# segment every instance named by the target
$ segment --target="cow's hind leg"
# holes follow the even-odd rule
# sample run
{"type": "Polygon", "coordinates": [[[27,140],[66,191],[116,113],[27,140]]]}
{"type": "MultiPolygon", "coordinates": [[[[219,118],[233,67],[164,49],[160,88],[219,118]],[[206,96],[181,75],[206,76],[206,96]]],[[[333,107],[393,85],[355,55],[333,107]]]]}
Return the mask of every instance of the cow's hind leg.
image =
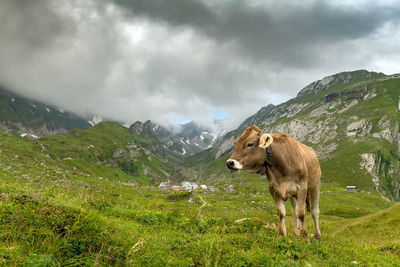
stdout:
{"type": "Polygon", "coordinates": [[[300,226],[301,234],[304,239],[306,239],[308,238],[308,234],[305,228],[305,208],[307,193],[307,189],[305,186],[304,189],[299,191],[297,195],[297,203],[296,212],[297,216],[300,221],[300,226]]]}
{"type": "Polygon", "coordinates": [[[290,199],[292,208],[293,218],[293,222],[294,234],[298,236],[299,234],[300,236],[298,224],[298,219],[296,211],[297,204],[297,200],[296,197],[291,197],[290,199]]]}
{"type": "Polygon", "coordinates": [[[311,212],[313,218],[314,224],[314,230],[315,228],[314,234],[314,238],[318,240],[322,239],[321,238],[321,234],[318,221],[320,209],[319,211],[319,194],[320,194],[319,190],[315,190],[313,193],[312,191],[310,195],[311,197],[311,203],[312,207],[311,212]]]}
{"type": "Polygon", "coordinates": [[[280,219],[279,234],[281,236],[286,236],[287,232],[286,231],[285,220],[286,212],[284,202],[284,200],[276,194],[274,194],[274,199],[278,213],[280,219]]]}

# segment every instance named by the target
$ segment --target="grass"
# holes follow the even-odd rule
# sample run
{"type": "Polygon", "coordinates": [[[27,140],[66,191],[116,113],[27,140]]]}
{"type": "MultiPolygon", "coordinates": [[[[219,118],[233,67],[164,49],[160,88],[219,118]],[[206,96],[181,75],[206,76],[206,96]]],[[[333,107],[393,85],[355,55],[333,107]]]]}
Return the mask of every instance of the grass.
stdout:
{"type": "MultiPolygon", "coordinates": [[[[278,237],[276,213],[264,179],[256,176],[248,177],[241,185],[239,180],[231,180],[236,186],[234,193],[198,193],[193,194],[186,193],[162,192],[151,186],[128,185],[86,176],[72,175],[67,179],[60,174],[49,177],[40,177],[33,179],[16,179],[13,175],[2,173],[0,204],[0,253],[2,263],[7,265],[36,264],[42,266],[75,265],[146,265],[154,266],[165,265],[265,265],[347,265],[354,261],[363,264],[400,264],[399,259],[390,252],[383,251],[365,241],[362,246],[347,238],[329,235],[337,227],[340,220],[351,222],[351,218],[373,213],[391,205],[374,194],[361,193],[357,194],[345,193],[334,184],[324,184],[323,193],[321,199],[321,226],[324,238],[322,242],[312,240],[305,242],[291,234],[285,238],[278,237]],[[272,227],[265,227],[257,221],[247,221],[240,225],[234,221],[246,217],[259,217],[272,227]],[[208,203],[202,211],[203,220],[199,218],[197,211],[202,204],[198,194],[208,203]],[[355,214],[346,211],[358,207],[362,210],[355,214]]],[[[288,209],[287,225],[290,230],[293,223],[288,209]]],[[[312,232],[311,220],[308,213],[306,221],[310,232],[312,232]]],[[[217,185],[221,190],[224,185],[217,185]]]]}
{"type": "MultiPolygon", "coordinates": [[[[154,186],[126,182],[123,178],[105,172],[103,177],[91,174],[92,168],[103,168],[98,165],[87,168],[87,163],[76,169],[57,160],[38,148],[36,143],[16,138],[1,136],[0,173],[0,260],[3,265],[55,266],[64,265],[147,265],[151,266],[168,265],[232,265],[236,266],[259,265],[348,265],[355,261],[363,265],[384,264],[400,264],[399,260],[393,252],[394,244],[383,240],[378,246],[367,240],[361,245],[351,238],[333,233],[343,225],[390,207],[392,203],[384,201],[375,193],[362,192],[353,194],[344,192],[344,188],[336,183],[323,183],[321,198],[321,227],[323,235],[323,242],[311,240],[306,242],[294,236],[291,230],[293,223],[289,206],[287,222],[289,236],[285,238],[278,237],[276,211],[267,187],[267,181],[263,177],[241,173],[232,173],[222,168],[228,181],[235,185],[235,191],[231,194],[224,193],[222,181],[215,183],[221,193],[179,193],[158,191],[154,186]],[[247,221],[240,225],[234,221],[248,217],[257,217],[268,223],[269,227],[265,227],[257,221],[247,221]],[[202,204],[199,195],[206,201],[200,218],[197,211],[202,204]]],[[[308,213],[306,218],[308,230],[312,232],[311,217],[308,213]]],[[[388,223],[387,228],[396,234],[397,228],[388,223]]]]}

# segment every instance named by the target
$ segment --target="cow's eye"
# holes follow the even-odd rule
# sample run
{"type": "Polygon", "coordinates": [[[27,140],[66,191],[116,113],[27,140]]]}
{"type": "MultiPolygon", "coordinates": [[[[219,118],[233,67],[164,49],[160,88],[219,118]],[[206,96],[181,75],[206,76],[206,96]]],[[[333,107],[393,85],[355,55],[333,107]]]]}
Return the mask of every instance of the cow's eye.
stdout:
{"type": "Polygon", "coordinates": [[[249,143],[248,142],[247,147],[253,147],[254,144],[253,143],[249,143]]]}

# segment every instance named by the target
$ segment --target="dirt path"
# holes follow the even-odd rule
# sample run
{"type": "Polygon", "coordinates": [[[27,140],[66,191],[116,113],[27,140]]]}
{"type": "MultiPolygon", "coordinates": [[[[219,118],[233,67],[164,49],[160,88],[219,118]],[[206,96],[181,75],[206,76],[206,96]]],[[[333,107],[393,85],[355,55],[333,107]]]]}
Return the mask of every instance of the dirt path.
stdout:
{"type": "Polygon", "coordinates": [[[198,209],[198,213],[199,217],[202,221],[204,220],[202,215],[201,211],[207,204],[207,202],[200,196],[202,195],[198,195],[200,199],[203,203],[202,206],[201,205],[198,209]]]}

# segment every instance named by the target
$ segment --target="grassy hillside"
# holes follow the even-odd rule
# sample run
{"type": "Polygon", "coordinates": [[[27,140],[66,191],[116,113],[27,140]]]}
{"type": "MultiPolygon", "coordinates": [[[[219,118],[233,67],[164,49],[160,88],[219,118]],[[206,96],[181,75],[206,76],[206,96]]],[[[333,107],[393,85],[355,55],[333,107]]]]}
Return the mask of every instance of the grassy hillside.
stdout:
{"type": "MultiPolygon", "coordinates": [[[[95,143],[89,152],[83,149],[88,143],[75,140],[67,135],[30,141],[0,135],[0,219],[0,260],[3,265],[51,266],[102,265],[145,265],[149,266],[170,265],[232,265],[237,266],[260,265],[268,266],[307,265],[349,265],[355,262],[362,265],[387,265],[400,264],[399,255],[392,240],[386,239],[377,244],[368,239],[369,231],[355,231],[353,236],[341,235],[344,223],[359,226],[364,216],[378,217],[381,211],[391,207],[392,203],[384,200],[373,192],[347,193],[334,182],[323,184],[321,198],[321,228],[323,236],[323,242],[312,240],[306,242],[294,236],[291,230],[293,223],[289,207],[287,222],[289,237],[279,239],[276,225],[278,220],[264,177],[226,172],[230,182],[236,185],[232,194],[225,193],[222,182],[215,183],[220,193],[162,192],[151,186],[135,182],[120,169],[93,164],[100,159],[96,155],[104,150],[111,151],[128,137],[124,129],[114,123],[105,123],[93,128],[92,132],[76,131],[69,134],[95,142],[102,142],[103,147],[95,143]],[[235,223],[237,219],[259,217],[266,225],[257,220],[248,220],[241,224],[235,223]],[[79,149],[82,149],[81,164],[77,161],[79,149]],[[61,160],[66,155],[76,160],[61,160]]],[[[399,236],[399,229],[389,219],[385,225],[385,231],[390,232],[395,236],[399,236]]],[[[307,214],[307,226],[312,234],[311,216],[307,214]]],[[[398,212],[395,206],[386,212],[388,216],[398,212]]]]}
{"type": "Polygon", "coordinates": [[[363,244],[372,244],[377,247],[398,253],[399,253],[400,233],[397,231],[393,231],[394,226],[399,225],[400,219],[399,215],[400,213],[400,205],[397,203],[390,208],[381,210],[378,212],[352,220],[347,220],[345,219],[340,222],[340,226],[333,233],[333,235],[345,237],[363,244]]]}

